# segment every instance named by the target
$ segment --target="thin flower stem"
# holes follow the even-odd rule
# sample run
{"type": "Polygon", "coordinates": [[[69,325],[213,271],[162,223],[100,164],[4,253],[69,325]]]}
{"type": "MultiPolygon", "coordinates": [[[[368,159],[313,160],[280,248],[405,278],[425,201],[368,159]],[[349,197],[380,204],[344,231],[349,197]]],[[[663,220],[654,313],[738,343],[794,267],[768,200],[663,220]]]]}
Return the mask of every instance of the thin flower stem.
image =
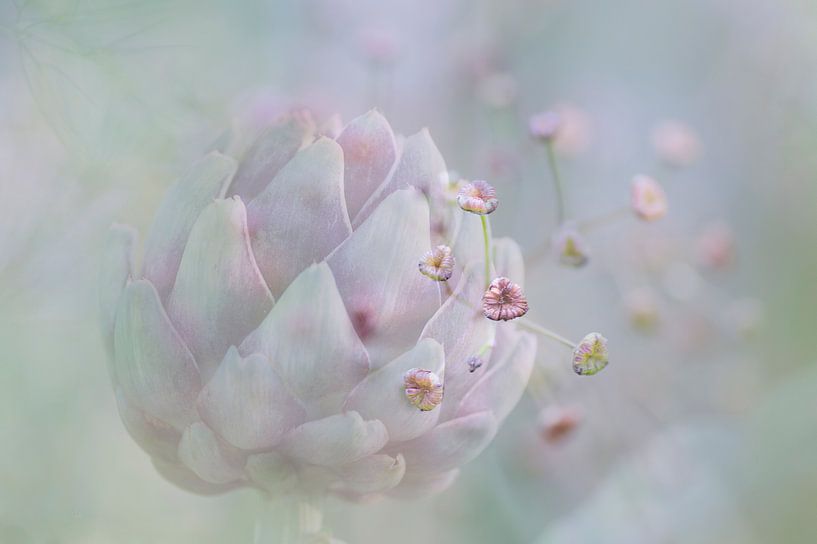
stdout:
{"type": "Polygon", "coordinates": [[[531,332],[547,337],[560,343],[572,349],[576,348],[577,344],[558,334],[527,319],[517,321],[518,326],[531,332]]]}
{"type": "Polygon", "coordinates": [[[485,262],[485,284],[487,289],[490,284],[491,279],[490,275],[491,264],[490,241],[490,236],[488,228],[488,218],[484,215],[480,215],[481,220],[484,240],[485,262]]]}
{"type": "Polygon", "coordinates": [[[609,224],[624,218],[629,217],[632,213],[631,208],[627,206],[622,207],[599,216],[579,222],[577,225],[578,230],[584,233],[609,224]]]}
{"type": "Polygon", "coordinates": [[[547,154],[548,163],[554,183],[557,199],[557,219],[559,226],[565,221],[565,205],[562,181],[560,175],[558,168],[556,156],[552,139],[548,139],[545,143],[545,146],[547,154]]]}

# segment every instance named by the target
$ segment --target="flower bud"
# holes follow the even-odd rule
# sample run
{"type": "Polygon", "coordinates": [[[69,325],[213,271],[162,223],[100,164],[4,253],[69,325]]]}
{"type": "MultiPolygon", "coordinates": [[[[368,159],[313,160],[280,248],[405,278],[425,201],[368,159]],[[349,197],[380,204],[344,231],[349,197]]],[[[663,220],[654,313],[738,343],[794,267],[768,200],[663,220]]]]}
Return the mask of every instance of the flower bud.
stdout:
{"type": "Polygon", "coordinates": [[[435,281],[447,281],[453,273],[455,262],[455,258],[453,257],[451,248],[445,245],[438,245],[428,252],[424,254],[419,263],[419,269],[422,274],[435,281]]]}
{"type": "Polygon", "coordinates": [[[574,350],[573,355],[573,369],[576,374],[583,375],[593,375],[604,369],[608,363],[608,356],[607,339],[598,333],[591,333],[586,335],[574,350]]]}
{"type": "Polygon", "coordinates": [[[583,237],[578,230],[571,226],[567,225],[561,228],[554,236],[553,248],[560,263],[567,266],[576,267],[583,267],[588,261],[588,253],[585,241],[583,237]]]}
{"type": "Polygon", "coordinates": [[[432,410],[442,402],[443,396],[443,384],[439,377],[434,373],[429,370],[417,368],[412,368],[405,373],[404,378],[405,393],[411,404],[423,411],[428,411],[432,410]]]}
{"type": "Polygon", "coordinates": [[[659,184],[651,177],[644,175],[638,175],[633,178],[631,192],[631,205],[634,212],[638,217],[646,221],[653,221],[661,218],[666,215],[668,206],[665,193],[659,184]]]}
{"type": "Polygon", "coordinates": [[[546,111],[533,115],[529,120],[529,132],[532,138],[541,141],[549,141],[555,138],[560,129],[562,122],[562,117],[557,111],[546,111]]]}
{"type": "Polygon", "coordinates": [[[457,197],[457,202],[461,209],[468,212],[480,215],[486,215],[491,213],[498,207],[498,201],[494,187],[482,180],[474,180],[463,185],[459,190],[457,197]]]}
{"type": "Polygon", "coordinates": [[[574,431],[581,421],[581,416],[579,412],[574,409],[556,406],[551,406],[544,409],[540,412],[538,424],[540,436],[548,443],[553,444],[561,441],[574,431]]]}
{"type": "Polygon", "coordinates": [[[489,319],[496,321],[502,320],[507,321],[520,317],[526,314],[528,310],[528,303],[520,286],[512,282],[508,278],[500,277],[493,280],[490,284],[488,289],[483,296],[483,314],[489,319]]]}

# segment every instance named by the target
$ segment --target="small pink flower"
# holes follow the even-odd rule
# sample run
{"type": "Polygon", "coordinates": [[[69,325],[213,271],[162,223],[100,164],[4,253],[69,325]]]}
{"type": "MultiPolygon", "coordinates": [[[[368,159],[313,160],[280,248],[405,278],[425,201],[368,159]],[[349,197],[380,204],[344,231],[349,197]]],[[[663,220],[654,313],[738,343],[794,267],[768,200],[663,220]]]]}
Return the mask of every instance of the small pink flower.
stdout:
{"type": "Polygon", "coordinates": [[[583,237],[576,228],[569,226],[564,226],[555,234],[554,239],[553,247],[561,264],[573,267],[580,267],[585,265],[589,259],[587,247],[583,237]]]}
{"type": "Polygon", "coordinates": [[[633,210],[638,217],[646,221],[653,221],[661,218],[665,216],[668,208],[667,199],[665,193],[659,184],[651,177],[644,175],[638,175],[633,178],[631,192],[631,205],[633,210]]]}
{"type": "Polygon", "coordinates": [[[424,254],[419,263],[419,269],[422,274],[435,281],[447,281],[453,273],[455,262],[455,258],[453,257],[451,248],[445,245],[438,245],[431,250],[424,254]]]}
{"type": "Polygon", "coordinates": [[[429,370],[417,368],[412,368],[405,373],[404,378],[405,393],[411,404],[423,411],[428,411],[432,410],[442,402],[443,396],[443,384],[439,377],[434,373],[429,370]]]}
{"type": "Polygon", "coordinates": [[[649,331],[655,328],[658,324],[660,318],[655,295],[650,289],[642,287],[633,290],[627,294],[625,302],[626,310],[631,324],[636,328],[643,331],[649,331]]]}
{"type": "Polygon", "coordinates": [[[465,184],[461,187],[458,193],[457,198],[458,205],[465,211],[481,215],[486,215],[492,213],[497,207],[499,202],[496,196],[496,191],[493,186],[482,180],[476,180],[465,184]]]}
{"type": "Polygon", "coordinates": [[[687,166],[694,162],[700,154],[700,145],[697,135],[688,125],[678,121],[665,121],[655,127],[651,137],[652,144],[659,158],[671,166],[680,167],[687,166]]]}
{"type": "Polygon", "coordinates": [[[557,111],[545,111],[532,116],[529,121],[529,132],[532,138],[543,141],[551,140],[556,137],[562,124],[562,117],[557,111]]]}
{"type": "Polygon", "coordinates": [[[520,317],[526,314],[529,308],[528,303],[520,286],[512,282],[508,278],[500,277],[493,280],[489,286],[483,297],[483,314],[489,319],[496,321],[502,320],[507,321],[520,317]]]}
{"type": "Polygon", "coordinates": [[[573,368],[577,375],[593,375],[604,369],[608,363],[608,356],[607,339],[599,333],[591,333],[586,335],[575,349],[573,353],[573,368]]]}

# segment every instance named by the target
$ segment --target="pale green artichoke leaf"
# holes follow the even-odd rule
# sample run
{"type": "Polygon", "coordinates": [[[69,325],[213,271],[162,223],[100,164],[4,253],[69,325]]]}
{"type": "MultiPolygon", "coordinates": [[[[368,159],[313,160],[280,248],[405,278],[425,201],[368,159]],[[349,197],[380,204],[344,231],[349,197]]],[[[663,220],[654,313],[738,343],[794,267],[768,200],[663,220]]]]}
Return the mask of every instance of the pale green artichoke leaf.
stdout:
{"type": "Polygon", "coordinates": [[[271,451],[249,455],[245,465],[245,472],[252,482],[272,494],[285,494],[295,489],[298,485],[297,469],[287,457],[276,451],[271,451]]]}
{"type": "Polygon", "coordinates": [[[445,396],[441,407],[441,417],[443,421],[453,416],[462,398],[487,370],[489,365],[484,364],[471,373],[467,360],[490,346],[494,342],[497,327],[496,323],[484,317],[481,307],[481,301],[485,288],[481,264],[475,263],[467,269],[454,292],[427,323],[419,338],[432,338],[444,346],[446,362],[445,396]]]}
{"type": "Polygon", "coordinates": [[[394,498],[403,499],[414,499],[440,493],[449,488],[460,474],[459,468],[446,471],[429,473],[413,471],[407,471],[398,486],[389,491],[387,495],[394,498]]]}
{"type": "Polygon", "coordinates": [[[281,170],[271,183],[248,205],[247,212],[251,243],[259,267],[273,295],[277,298],[300,272],[310,264],[321,261],[336,247],[352,233],[344,196],[344,157],[340,146],[329,138],[320,138],[316,142],[301,150],[281,170]]]}
{"type": "Polygon", "coordinates": [[[406,467],[404,458],[400,455],[394,456],[379,454],[365,457],[354,462],[337,468],[336,473],[339,480],[331,485],[332,491],[353,498],[362,498],[368,495],[382,493],[391,489],[398,485],[404,476],[406,467]]]}
{"type": "Polygon", "coordinates": [[[417,265],[419,258],[430,249],[429,212],[426,199],[413,188],[394,192],[380,205],[370,218],[331,254],[327,260],[337,281],[338,288],[358,331],[369,351],[373,366],[381,366],[414,344],[425,323],[440,305],[439,283],[430,280],[418,272],[417,265]]]}
{"type": "Polygon", "coordinates": [[[137,407],[154,417],[181,430],[188,424],[198,419],[194,404],[201,386],[201,379],[193,356],[167,316],[154,286],[148,280],[138,280],[128,284],[120,300],[114,333],[115,367],[116,379],[128,399],[137,407]]]}
{"type": "Polygon", "coordinates": [[[354,218],[379,186],[384,182],[395,162],[396,156],[396,144],[392,129],[385,117],[375,109],[370,111],[352,120],[338,137],[337,141],[343,149],[345,167],[344,176],[345,196],[350,218],[354,218]]]}
{"type": "MultiPolygon", "coordinates": [[[[433,339],[424,339],[417,343],[415,347],[369,375],[350,393],[345,406],[347,410],[356,410],[365,419],[379,419],[386,426],[390,441],[404,441],[413,439],[430,430],[437,422],[441,411],[439,407],[429,411],[422,411],[412,404],[406,395],[404,385],[404,374],[415,367],[430,370],[443,379],[445,368],[445,359],[442,346],[433,339]]],[[[444,395],[442,405],[447,402],[444,395]]]]}
{"type": "Polygon", "coordinates": [[[194,165],[178,180],[170,186],[155,216],[152,227],[146,240],[143,264],[142,276],[151,281],[164,300],[174,283],[190,232],[201,212],[216,198],[221,198],[237,167],[235,160],[218,152],[211,152],[194,165]]]}
{"type": "Polygon", "coordinates": [[[315,132],[315,125],[310,119],[297,115],[289,115],[276,124],[269,128],[255,141],[242,158],[237,172],[227,193],[228,196],[238,195],[246,202],[250,201],[262,192],[284,166],[304,146],[313,140],[315,132]]]}
{"type": "Polygon", "coordinates": [[[251,249],[247,228],[246,208],[239,197],[213,201],[202,213],[192,229],[179,269],[175,284],[168,298],[168,313],[197,360],[202,376],[209,379],[231,345],[236,345],[263,320],[273,305],[273,298],[257,266],[251,249]]]}
{"type": "Polygon", "coordinates": [[[506,277],[510,279],[521,287],[525,286],[525,266],[522,252],[518,244],[512,238],[502,237],[493,240],[493,263],[496,271],[496,275],[506,277]]]}
{"type": "Polygon", "coordinates": [[[269,449],[276,445],[285,432],[304,421],[305,411],[298,401],[294,399],[265,356],[256,353],[243,358],[235,347],[231,347],[213,376],[199,394],[197,405],[202,420],[222,438],[235,447],[247,450],[269,449]]]}
{"type": "Polygon", "coordinates": [[[131,226],[115,224],[110,227],[103,251],[99,281],[98,294],[101,324],[106,346],[109,354],[113,355],[113,338],[116,315],[119,302],[127,283],[134,275],[134,264],[133,253],[137,238],[137,233],[131,226]]]}
{"type": "Polygon", "coordinates": [[[201,422],[195,422],[185,429],[180,440],[178,450],[178,456],[182,463],[191,470],[200,478],[206,482],[214,484],[226,484],[243,479],[243,472],[244,460],[231,452],[220,443],[218,437],[208,426],[201,422]]]}
{"type": "Polygon", "coordinates": [[[279,450],[302,463],[326,466],[344,465],[380,451],[390,439],[383,423],[376,419],[365,421],[356,411],[349,411],[305,423],[290,431],[282,440],[279,450]]]}
{"type": "Polygon", "coordinates": [[[498,422],[502,422],[517,404],[524,393],[534,365],[537,346],[535,335],[515,330],[512,325],[504,323],[498,326],[496,347],[487,363],[487,369],[477,380],[463,398],[456,413],[460,416],[488,410],[492,411],[498,422]]]}
{"type": "Polygon", "coordinates": [[[128,433],[141,448],[152,457],[157,457],[170,462],[178,462],[177,455],[177,449],[181,434],[174,428],[145,416],[143,412],[129,402],[120,388],[116,389],[115,394],[119,415],[128,433]]]}
{"type": "Polygon", "coordinates": [[[343,302],[331,270],[325,262],[311,266],[302,272],[287,289],[260,325],[240,345],[241,354],[260,353],[265,355],[294,395],[310,408],[310,419],[336,413],[347,394],[369,372],[369,361],[366,349],[356,334],[343,302]]]}
{"type": "MultiPolygon", "coordinates": [[[[488,283],[484,276],[484,261],[485,257],[483,227],[479,215],[468,213],[463,213],[453,237],[454,241],[452,250],[457,262],[458,269],[449,281],[459,282],[461,277],[458,271],[463,271],[478,263],[480,265],[475,272],[480,276],[478,280],[484,288],[488,283]]],[[[489,236],[493,235],[492,230],[489,222],[489,236]]]]}
{"type": "Polygon", "coordinates": [[[432,138],[428,130],[425,128],[405,140],[399,157],[389,176],[371,196],[366,202],[353,220],[353,227],[357,228],[367,220],[391,194],[402,189],[413,187],[428,197],[431,202],[436,203],[441,195],[443,185],[442,181],[447,179],[447,168],[444,160],[432,138]]]}
{"type": "Polygon", "coordinates": [[[390,445],[387,451],[402,454],[406,459],[407,474],[416,472],[423,473],[438,473],[454,469],[475,459],[489,444],[498,430],[498,423],[492,412],[484,411],[453,419],[440,424],[418,438],[403,444],[390,445]]]}

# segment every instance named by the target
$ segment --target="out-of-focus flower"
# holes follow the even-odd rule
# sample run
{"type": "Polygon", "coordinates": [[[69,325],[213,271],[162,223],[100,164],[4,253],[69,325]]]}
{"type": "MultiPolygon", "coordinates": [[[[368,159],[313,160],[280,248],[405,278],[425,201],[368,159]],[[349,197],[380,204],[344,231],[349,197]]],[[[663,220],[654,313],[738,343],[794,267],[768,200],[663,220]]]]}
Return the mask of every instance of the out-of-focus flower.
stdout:
{"type": "Polygon", "coordinates": [[[482,180],[474,180],[461,186],[458,193],[457,198],[458,205],[465,211],[480,215],[486,215],[491,213],[496,210],[499,202],[496,195],[496,191],[493,186],[482,180]]]}
{"type": "Polygon", "coordinates": [[[633,178],[631,189],[631,205],[634,212],[638,217],[646,221],[652,221],[657,220],[665,216],[668,208],[667,199],[663,189],[653,178],[645,175],[638,175],[633,178]]]}
{"type": "Polygon", "coordinates": [[[735,258],[735,244],[733,232],[726,224],[719,222],[707,226],[698,238],[696,246],[698,259],[701,264],[710,268],[717,269],[722,269],[727,267],[733,263],[735,258]]]}
{"type": "Polygon", "coordinates": [[[554,144],[555,150],[559,153],[566,156],[571,157],[583,152],[587,149],[591,141],[592,133],[592,123],[588,114],[583,110],[575,106],[568,104],[561,104],[554,108],[559,115],[561,121],[559,129],[555,137],[554,144]]]}
{"type": "Polygon", "coordinates": [[[511,106],[517,97],[518,89],[516,79],[510,74],[503,72],[495,72],[487,75],[479,80],[478,84],[477,93],[480,100],[486,105],[495,109],[503,109],[511,106]]]}
{"type": "Polygon", "coordinates": [[[557,135],[562,125],[562,117],[557,111],[546,111],[533,115],[529,120],[529,132],[532,138],[537,140],[546,141],[554,139],[557,135]]]}
{"type": "Polygon", "coordinates": [[[700,154],[700,145],[698,137],[688,125],[678,121],[667,120],[659,124],[654,128],[651,138],[652,144],[659,158],[671,166],[682,167],[692,164],[700,154]]]}
{"type": "Polygon", "coordinates": [[[539,432],[542,439],[551,444],[560,442],[569,436],[581,422],[581,415],[576,409],[558,406],[550,406],[543,409],[539,415],[539,432]]]}
{"type": "MultiPolygon", "coordinates": [[[[535,338],[511,326],[500,333],[479,312],[484,283],[481,264],[467,254],[467,247],[482,245],[480,233],[462,227],[452,245],[464,267],[450,296],[442,297],[439,284],[417,274],[417,257],[432,248],[430,226],[436,212],[431,196],[447,166],[426,130],[405,139],[399,158],[391,126],[374,110],[349,122],[336,140],[315,136],[315,126],[287,119],[267,130],[238,161],[213,151],[169,189],[146,240],[142,267],[134,266],[135,232],[122,226],[112,229],[100,287],[104,334],[112,355],[111,372],[123,422],[163,476],[184,488],[199,493],[217,493],[245,485],[277,493],[334,494],[357,500],[384,495],[411,497],[444,489],[457,476],[459,467],[481,453],[523,393],[533,365],[535,338]],[[473,371],[466,359],[497,338],[488,364],[473,371]]],[[[496,243],[497,272],[523,273],[501,268],[522,262],[520,249],[511,240],[496,243]]]]}
{"type": "Polygon", "coordinates": [[[652,290],[645,288],[637,288],[628,293],[625,299],[625,304],[626,310],[630,323],[637,329],[645,331],[651,331],[657,326],[660,318],[656,297],[652,290]]]}
{"type": "Polygon", "coordinates": [[[586,243],[580,232],[573,225],[564,225],[554,234],[553,247],[556,256],[561,263],[567,266],[578,267],[584,266],[588,262],[589,256],[586,243]]]}
{"type": "Polygon", "coordinates": [[[608,356],[607,339],[599,333],[590,333],[584,337],[575,349],[573,355],[573,368],[575,373],[581,375],[593,375],[604,369],[608,363],[608,356]]]}
{"type": "Polygon", "coordinates": [[[422,274],[436,281],[447,281],[453,273],[455,261],[450,247],[443,245],[439,245],[424,254],[419,263],[419,269],[422,274]]]}
{"type": "Polygon", "coordinates": [[[395,63],[399,58],[401,51],[401,44],[395,32],[379,27],[371,27],[363,31],[360,36],[360,42],[361,48],[366,59],[374,66],[380,68],[386,67],[395,63]]]}
{"type": "Polygon", "coordinates": [[[483,314],[489,319],[496,321],[500,320],[507,321],[520,317],[526,314],[528,310],[528,303],[520,286],[507,278],[503,277],[493,279],[483,297],[483,314]]]}
{"type": "Polygon", "coordinates": [[[727,323],[732,330],[739,335],[745,338],[750,338],[755,336],[759,332],[763,325],[764,319],[764,312],[762,303],[758,300],[754,298],[742,298],[733,302],[728,306],[726,314],[727,323]]]}

